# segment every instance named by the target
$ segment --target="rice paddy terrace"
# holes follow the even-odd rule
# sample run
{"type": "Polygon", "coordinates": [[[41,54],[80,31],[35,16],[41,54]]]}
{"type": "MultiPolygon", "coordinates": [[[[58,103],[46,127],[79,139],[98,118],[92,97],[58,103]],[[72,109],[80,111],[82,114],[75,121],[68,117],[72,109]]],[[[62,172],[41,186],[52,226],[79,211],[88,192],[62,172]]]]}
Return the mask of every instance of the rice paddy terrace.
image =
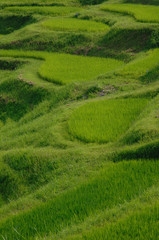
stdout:
{"type": "Polygon", "coordinates": [[[108,240],[159,240],[159,235],[159,59],[159,0],[22,0],[0,0],[0,179],[0,239],[5,240],[108,240]]]}

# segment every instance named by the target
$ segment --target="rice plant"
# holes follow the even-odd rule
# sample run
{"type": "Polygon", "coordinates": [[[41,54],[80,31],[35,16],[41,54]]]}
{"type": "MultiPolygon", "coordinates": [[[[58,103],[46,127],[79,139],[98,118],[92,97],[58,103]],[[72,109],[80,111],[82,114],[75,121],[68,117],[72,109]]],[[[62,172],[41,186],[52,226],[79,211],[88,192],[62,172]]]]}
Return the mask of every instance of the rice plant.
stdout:
{"type": "Polygon", "coordinates": [[[87,142],[95,142],[102,143],[116,140],[118,138],[124,134],[128,129],[143,109],[148,101],[147,99],[140,99],[116,99],[112,100],[96,101],[85,104],[75,110],[69,120],[68,125],[69,131],[72,135],[80,140],[87,142]]]}
{"type": "Polygon", "coordinates": [[[136,20],[144,22],[159,22],[159,7],[157,6],[148,5],[130,4],[106,4],[108,5],[103,5],[101,8],[101,10],[108,11],[117,12],[125,14],[132,15],[136,20]]]}
{"type": "Polygon", "coordinates": [[[88,57],[80,56],[75,56],[68,54],[49,53],[45,52],[37,52],[35,51],[29,52],[13,50],[6,51],[4,50],[0,50],[0,55],[3,56],[21,57],[28,58],[32,58],[43,59],[45,60],[44,64],[42,64],[38,72],[40,76],[44,79],[48,81],[53,82],[60,84],[66,84],[71,82],[88,81],[95,79],[98,76],[105,73],[110,72],[117,68],[118,68],[124,64],[122,61],[117,60],[109,58],[88,57]]]}
{"type": "Polygon", "coordinates": [[[77,18],[58,18],[54,19],[51,19],[44,22],[42,24],[43,27],[56,31],[73,31],[78,32],[76,31],[93,32],[103,32],[107,33],[110,29],[109,26],[103,23],[93,21],[76,19],[77,18]]]}
{"type": "Polygon", "coordinates": [[[40,76],[46,80],[61,84],[65,84],[73,82],[83,82],[93,80],[98,76],[105,73],[110,72],[117,68],[118,68],[123,65],[123,62],[121,61],[109,58],[88,57],[80,56],[74,56],[66,54],[51,54],[46,60],[46,61],[41,67],[39,71],[40,76]]]}
{"type": "MultiPolygon", "coordinates": [[[[128,76],[132,78],[140,78],[144,76],[145,75],[147,75],[159,66],[159,50],[158,48],[156,49],[150,50],[146,52],[146,53],[134,60],[129,63],[123,67],[118,71],[115,74],[123,76],[128,76]]],[[[151,75],[150,76],[151,78],[151,75]]]]}

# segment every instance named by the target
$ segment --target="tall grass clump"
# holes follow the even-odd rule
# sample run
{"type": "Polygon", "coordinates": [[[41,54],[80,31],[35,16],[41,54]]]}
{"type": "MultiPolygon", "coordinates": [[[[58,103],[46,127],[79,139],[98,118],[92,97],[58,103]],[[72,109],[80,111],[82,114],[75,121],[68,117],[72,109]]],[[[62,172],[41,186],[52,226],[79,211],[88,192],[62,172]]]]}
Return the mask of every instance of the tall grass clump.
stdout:
{"type": "Polygon", "coordinates": [[[103,143],[116,140],[120,136],[130,127],[133,122],[143,109],[148,101],[147,99],[141,99],[138,98],[134,99],[118,99],[108,100],[96,101],[88,103],[80,107],[74,111],[68,122],[69,131],[72,135],[80,140],[87,142],[94,142],[103,143]]]}
{"type": "Polygon", "coordinates": [[[137,20],[143,22],[159,22],[159,7],[157,6],[148,5],[132,4],[109,4],[101,7],[102,10],[107,11],[117,12],[131,15],[137,20]]]}
{"type": "Polygon", "coordinates": [[[45,236],[50,233],[60,231],[64,226],[68,226],[74,223],[81,222],[90,214],[94,213],[98,210],[109,209],[124,203],[125,201],[129,201],[138,196],[145,190],[157,182],[159,178],[159,164],[154,161],[132,161],[130,162],[124,162],[113,165],[105,171],[102,171],[99,176],[75,189],[59,196],[58,198],[40,206],[35,209],[11,218],[0,225],[0,233],[3,238],[9,240],[18,240],[19,238],[34,239],[35,235],[41,236],[45,236]]]}
{"type": "Polygon", "coordinates": [[[81,31],[88,32],[102,32],[106,33],[110,30],[109,26],[103,23],[93,21],[77,19],[75,18],[57,18],[55,19],[51,19],[46,21],[42,23],[42,26],[49,29],[57,31],[73,31],[77,32],[81,31]]]}

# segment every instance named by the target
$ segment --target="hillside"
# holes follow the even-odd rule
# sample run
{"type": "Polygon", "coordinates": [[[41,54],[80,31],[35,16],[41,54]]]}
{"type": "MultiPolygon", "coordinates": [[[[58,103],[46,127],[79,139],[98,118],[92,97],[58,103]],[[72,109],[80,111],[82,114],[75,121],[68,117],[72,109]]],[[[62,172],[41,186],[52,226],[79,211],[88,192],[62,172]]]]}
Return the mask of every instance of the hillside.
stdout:
{"type": "Polygon", "coordinates": [[[159,0],[0,0],[0,156],[0,239],[5,240],[138,240],[159,240],[159,87],[159,0]]]}

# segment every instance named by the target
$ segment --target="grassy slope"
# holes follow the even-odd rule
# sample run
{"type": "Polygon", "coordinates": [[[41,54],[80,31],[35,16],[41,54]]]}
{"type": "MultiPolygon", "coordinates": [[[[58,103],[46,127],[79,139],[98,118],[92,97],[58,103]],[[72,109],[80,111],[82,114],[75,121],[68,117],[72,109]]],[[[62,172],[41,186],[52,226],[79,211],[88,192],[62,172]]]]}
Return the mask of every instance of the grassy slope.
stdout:
{"type": "MultiPolygon", "coordinates": [[[[0,239],[48,239],[93,239],[147,239],[157,240],[158,230],[159,205],[158,200],[159,195],[158,180],[159,119],[158,104],[159,83],[158,72],[158,33],[159,25],[150,21],[157,17],[154,13],[150,15],[147,23],[136,21],[134,17],[113,12],[101,11],[101,6],[109,7],[124,6],[121,1],[110,0],[101,5],[81,7],[78,1],[52,0],[41,1],[31,0],[27,1],[9,0],[5,1],[1,0],[0,5],[7,8],[1,9],[2,16],[0,23],[3,27],[4,19],[7,26],[7,32],[2,32],[0,38],[0,132],[0,239]],[[110,143],[86,143],[71,136],[68,129],[68,122],[71,128],[75,123],[74,118],[70,124],[71,116],[78,115],[83,106],[88,106],[87,114],[91,106],[109,102],[118,102],[118,107],[121,100],[128,103],[135,102],[139,103],[145,101],[146,106],[143,112],[133,119],[133,125],[128,122],[132,112],[124,117],[120,109],[116,107],[117,113],[111,110],[111,116],[115,116],[113,125],[118,126],[116,122],[120,115],[126,123],[116,130],[120,132],[124,126],[127,131],[122,131],[122,136],[110,143]],[[64,28],[58,31],[41,26],[46,23],[59,22],[60,15],[65,15],[70,22],[95,23],[95,29],[102,26],[99,32],[81,31],[77,25],[73,31],[69,31],[64,28]],[[64,85],[56,84],[55,78],[59,77],[64,85]],[[68,53],[85,56],[74,56],[58,53],[68,53]],[[24,25],[19,25],[19,19],[24,19],[24,25]],[[55,11],[58,16],[54,16],[55,11]]],[[[87,139],[91,131],[97,134],[100,142],[102,134],[93,126],[89,132],[85,131],[87,139]]],[[[86,123],[88,130],[92,120],[94,124],[94,113],[92,117],[88,116],[86,123]]],[[[105,103],[102,107],[103,117],[107,122],[106,107],[105,103]]],[[[108,138],[107,134],[102,128],[100,131],[108,138]]],[[[152,6],[153,11],[158,11],[156,6],[152,6]]],[[[83,122],[81,118],[80,125],[83,131],[83,122]]],[[[141,4],[150,2],[140,0],[141,4]]],[[[140,5],[136,5],[136,9],[140,10],[140,5]]],[[[97,129],[99,123],[95,121],[97,129]]],[[[132,3],[136,1],[123,1],[132,3]]]]}
{"type": "Polygon", "coordinates": [[[102,172],[101,175],[96,178],[87,184],[83,185],[75,190],[74,190],[63,195],[53,202],[52,201],[31,212],[26,213],[13,218],[5,223],[0,230],[1,235],[10,239],[18,239],[19,235],[30,239],[38,233],[44,235],[50,232],[55,232],[60,231],[62,226],[70,225],[70,223],[83,221],[85,217],[99,209],[100,210],[107,208],[111,208],[116,205],[121,204],[125,201],[129,201],[135,196],[139,195],[140,192],[149,187],[153,184],[158,180],[158,164],[155,162],[148,162],[143,162],[121,163],[112,168],[109,169],[109,173],[102,172]],[[31,220],[32,226],[29,228],[31,220]],[[47,225],[44,223],[47,222],[47,225]]]}

